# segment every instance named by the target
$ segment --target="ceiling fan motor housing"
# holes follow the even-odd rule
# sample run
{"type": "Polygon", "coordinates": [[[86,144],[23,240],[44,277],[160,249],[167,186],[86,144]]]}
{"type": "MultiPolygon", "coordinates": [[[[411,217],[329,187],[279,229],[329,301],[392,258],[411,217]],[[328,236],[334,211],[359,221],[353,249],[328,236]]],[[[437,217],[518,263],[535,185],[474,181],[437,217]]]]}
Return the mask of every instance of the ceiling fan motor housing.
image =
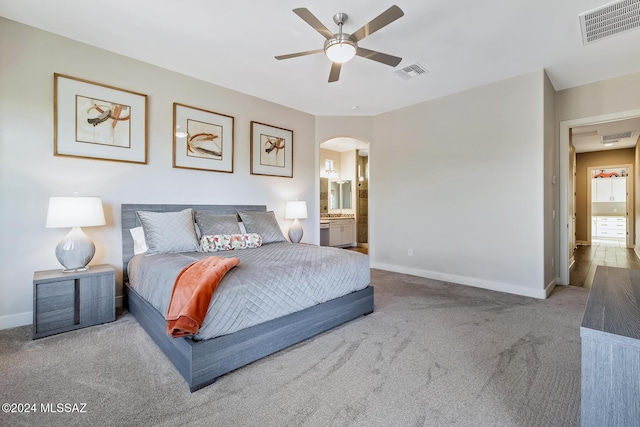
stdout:
{"type": "Polygon", "coordinates": [[[332,46],[341,44],[345,44],[351,46],[355,52],[357,48],[357,42],[352,38],[350,34],[341,33],[339,34],[335,34],[334,37],[325,40],[324,44],[324,48],[325,52],[332,46]]]}
{"type": "Polygon", "coordinates": [[[348,61],[354,56],[357,49],[357,41],[350,34],[342,33],[342,26],[348,19],[348,15],[345,13],[336,13],[333,17],[334,22],[339,26],[339,33],[333,35],[333,37],[326,39],[324,43],[324,50],[326,55],[334,62],[342,63],[348,61]]]}

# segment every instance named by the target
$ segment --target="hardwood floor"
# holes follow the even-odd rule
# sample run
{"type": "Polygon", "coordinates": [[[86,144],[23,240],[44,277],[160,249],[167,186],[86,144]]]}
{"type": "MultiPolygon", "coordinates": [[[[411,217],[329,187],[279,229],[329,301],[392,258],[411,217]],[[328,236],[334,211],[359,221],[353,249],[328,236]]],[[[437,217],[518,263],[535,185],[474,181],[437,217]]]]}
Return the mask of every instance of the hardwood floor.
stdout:
{"type": "Polygon", "coordinates": [[[365,254],[368,254],[368,247],[348,247],[344,249],[355,251],[358,252],[365,254]]]}
{"type": "Polygon", "coordinates": [[[640,260],[635,254],[633,250],[625,247],[625,242],[621,240],[598,240],[594,239],[591,246],[578,246],[574,254],[575,260],[575,266],[570,275],[570,285],[590,288],[595,274],[595,270],[598,265],[637,269],[640,269],[640,260]]]}

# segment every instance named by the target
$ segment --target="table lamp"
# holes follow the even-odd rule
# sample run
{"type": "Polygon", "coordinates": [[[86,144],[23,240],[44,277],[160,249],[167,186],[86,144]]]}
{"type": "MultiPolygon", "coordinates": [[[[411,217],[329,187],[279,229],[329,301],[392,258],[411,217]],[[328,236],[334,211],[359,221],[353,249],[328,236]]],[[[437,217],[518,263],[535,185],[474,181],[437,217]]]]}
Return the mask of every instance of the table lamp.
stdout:
{"type": "Polygon", "coordinates": [[[101,197],[85,197],[75,196],[73,197],[50,197],[46,222],[46,228],[71,228],[71,230],[58,244],[55,251],[57,259],[64,268],[63,272],[85,271],[89,268],[87,265],[93,257],[95,252],[95,245],[82,230],[81,227],[106,225],[101,197]]]}
{"type": "Polygon", "coordinates": [[[290,201],[286,203],[285,216],[286,219],[293,219],[293,222],[288,232],[289,238],[292,243],[299,243],[302,238],[303,234],[303,229],[298,219],[307,219],[307,207],[305,201],[290,201]]]}

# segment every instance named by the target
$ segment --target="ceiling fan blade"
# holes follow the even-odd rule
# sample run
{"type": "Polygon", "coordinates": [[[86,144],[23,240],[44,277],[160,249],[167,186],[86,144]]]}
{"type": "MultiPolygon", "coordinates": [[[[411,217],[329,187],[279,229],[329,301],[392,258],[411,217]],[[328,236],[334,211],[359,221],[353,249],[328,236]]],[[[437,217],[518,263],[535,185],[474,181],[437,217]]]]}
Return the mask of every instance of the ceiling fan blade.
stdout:
{"type": "Polygon", "coordinates": [[[281,60],[286,59],[297,57],[325,52],[324,51],[323,49],[318,49],[316,50],[315,50],[300,52],[283,55],[275,56],[275,59],[281,60]]]}
{"type": "Polygon", "coordinates": [[[342,64],[341,63],[333,62],[332,64],[328,82],[333,82],[338,81],[342,64]]]}
{"type": "Polygon", "coordinates": [[[333,38],[333,33],[322,24],[308,9],[304,8],[297,8],[292,10],[295,13],[317,31],[323,36],[327,39],[333,38]]]}
{"type": "Polygon", "coordinates": [[[363,57],[372,60],[394,67],[398,65],[402,60],[402,58],[371,50],[360,47],[358,47],[356,53],[357,56],[363,57]]]}
{"type": "Polygon", "coordinates": [[[398,6],[394,5],[388,9],[352,34],[351,37],[358,41],[359,41],[370,35],[389,24],[405,15],[403,12],[398,6]]]}

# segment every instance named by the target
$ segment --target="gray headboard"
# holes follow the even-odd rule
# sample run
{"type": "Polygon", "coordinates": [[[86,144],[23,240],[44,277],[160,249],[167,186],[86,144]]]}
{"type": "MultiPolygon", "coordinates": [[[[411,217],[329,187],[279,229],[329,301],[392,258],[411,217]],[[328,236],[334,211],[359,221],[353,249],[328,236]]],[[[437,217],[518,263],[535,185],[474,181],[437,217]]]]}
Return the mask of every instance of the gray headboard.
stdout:
{"type": "Polygon", "coordinates": [[[194,211],[205,211],[217,214],[237,214],[237,210],[266,212],[266,206],[262,205],[180,205],[158,204],[122,204],[121,209],[122,233],[123,278],[123,284],[128,284],[127,266],[130,259],[134,256],[133,239],[129,230],[141,225],[136,214],[137,211],[168,212],[177,212],[191,207],[194,211]]]}

